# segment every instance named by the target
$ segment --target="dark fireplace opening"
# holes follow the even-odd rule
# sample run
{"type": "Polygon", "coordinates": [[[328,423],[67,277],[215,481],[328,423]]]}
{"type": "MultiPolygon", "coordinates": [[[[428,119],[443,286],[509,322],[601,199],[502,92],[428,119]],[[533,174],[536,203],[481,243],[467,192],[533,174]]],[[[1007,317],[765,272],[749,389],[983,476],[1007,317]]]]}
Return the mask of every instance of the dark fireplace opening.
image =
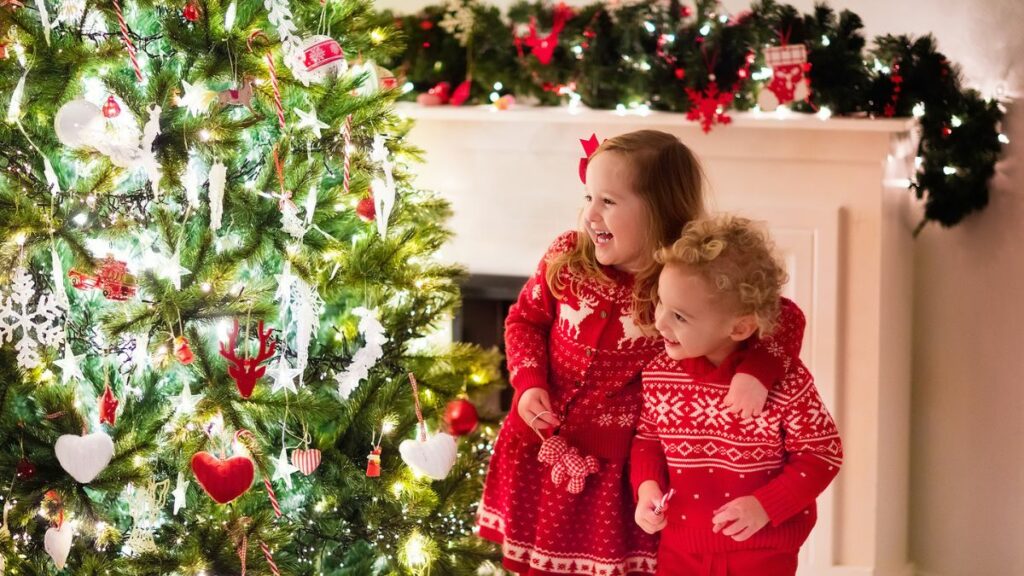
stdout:
{"type": "MultiPolygon", "coordinates": [[[[453,321],[453,340],[476,344],[485,348],[497,347],[501,354],[505,355],[504,330],[504,323],[510,307],[516,300],[528,277],[523,277],[479,274],[469,276],[461,285],[462,305],[453,321]]],[[[503,413],[509,411],[513,394],[511,387],[507,387],[494,397],[487,400],[488,408],[492,410],[499,410],[503,413]]],[[[508,382],[509,374],[504,360],[501,366],[503,378],[508,382]]]]}

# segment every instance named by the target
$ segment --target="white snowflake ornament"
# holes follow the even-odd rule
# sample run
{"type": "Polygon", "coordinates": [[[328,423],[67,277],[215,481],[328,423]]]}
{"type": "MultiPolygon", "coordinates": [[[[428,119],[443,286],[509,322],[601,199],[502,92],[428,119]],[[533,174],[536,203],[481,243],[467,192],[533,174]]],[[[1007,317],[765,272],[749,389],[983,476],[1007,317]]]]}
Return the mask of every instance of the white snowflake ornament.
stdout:
{"type": "Polygon", "coordinates": [[[13,342],[20,329],[20,337],[15,345],[18,352],[17,360],[20,369],[31,369],[40,365],[38,346],[56,346],[62,343],[64,339],[62,320],[65,312],[54,295],[47,291],[40,296],[34,307],[30,306],[35,295],[35,283],[24,266],[20,265],[14,270],[11,294],[0,302],[0,343],[13,342]]]}

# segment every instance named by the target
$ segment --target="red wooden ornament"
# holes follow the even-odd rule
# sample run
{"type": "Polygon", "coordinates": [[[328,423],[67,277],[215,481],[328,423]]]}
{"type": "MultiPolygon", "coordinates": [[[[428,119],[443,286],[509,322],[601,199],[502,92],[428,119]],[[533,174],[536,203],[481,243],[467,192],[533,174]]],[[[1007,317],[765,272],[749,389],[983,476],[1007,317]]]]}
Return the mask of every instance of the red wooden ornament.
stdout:
{"type": "Polygon", "coordinates": [[[104,117],[110,119],[116,117],[121,113],[121,109],[116,99],[111,94],[108,98],[101,109],[104,117]]]}
{"type": "Polygon", "coordinates": [[[116,419],[116,413],[119,403],[108,383],[100,400],[100,418],[99,416],[100,423],[106,423],[114,426],[116,419]]]}
{"type": "Polygon", "coordinates": [[[307,450],[297,449],[292,451],[291,456],[292,465],[299,469],[304,475],[309,476],[317,469],[321,462],[321,451],[317,449],[309,449],[307,450]]]}
{"type": "Polygon", "coordinates": [[[375,208],[373,196],[369,196],[363,199],[357,204],[356,211],[357,215],[365,222],[371,222],[375,220],[375,208]]]}
{"type": "Polygon", "coordinates": [[[455,89],[448,103],[453,106],[460,106],[466,102],[469,99],[471,90],[471,80],[465,80],[455,89]]]}
{"type": "Polygon", "coordinates": [[[379,446],[372,449],[372,450],[368,457],[368,462],[366,472],[366,477],[379,477],[381,474],[381,453],[382,449],[379,446]]]}
{"type": "Polygon", "coordinates": [[[228,373],[235,381],[238,389],[243,398],[249,398],[253,391],[257,380],[265,375],[267,367],[260,364],[273,356],[276,350],[276,343],[269,341],[274,329],[264,330],[264,324],[262,320],[258,324],[259,351],[254,359],[246,356],[239,357],[236,352],[236,345],[239,328],[238,320],[236,318],[226,347],[224,343],[220,343],[220,354],[232,364],[228,369],[228,373]]]}
{"type": "Polygon", "coordinates": [[[192,457],[191,467],[198,482],[211,498],[222,505],[230,502],[245,493],[251,487],[255,473],[253,461],[245,456],[236,456],[226,459],[221,459],[207,452],[199,452],[192,457]]]}
{"type": "Polygon", "coordinates": [[[183,336],[179,336],[174,339],[173,343],[174,353],[179,362],[186,365],[191,364],[194,360],[194,355],[190,347],[188,340],[183,336]]]}
{"type": "Polygon", "coordinates": [[[136,294],[137,289],[135,285],[131,283],[131,277],[127,272],[127,262],[116,260],[112,255],[108,255],[102,262],[99,270],[95,276],[73,269],[68,272],[68,276],[76,289],[100,289],[106,299],[121,301],[128,300],[136,294]]]}
{"type": "Polygon", "coordinates": [[[197,3],[193,1],[189,1],[185,6],[183,10],[183,16],[187,21],[191,22],[195,22],[199,20],[200,16],[200,11],[197,3]]]}
{"type": "Polygon", "coordinates": [[[455,436],[463,436],[473,431],[476,427],[478,423],[478,415],[475,407],[472,403],[465,399],[457,399],[448,403],[444,415],[444,420],[447,425],[449,433],[455,436]]]}

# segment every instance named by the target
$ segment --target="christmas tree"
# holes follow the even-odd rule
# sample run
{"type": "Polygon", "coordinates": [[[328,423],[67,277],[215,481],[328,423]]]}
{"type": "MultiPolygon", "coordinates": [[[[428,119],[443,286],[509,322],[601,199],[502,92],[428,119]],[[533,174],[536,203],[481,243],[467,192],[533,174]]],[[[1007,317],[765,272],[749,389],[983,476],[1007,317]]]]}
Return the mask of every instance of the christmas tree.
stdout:
{"type": "Polygon", "coordinates": [[[402,139],[407,128],[393,112],[396,78],[373,62],[401,52],[401,38],[361,0],[39,0],[0,0],[0,102],[6,103],[6,122],[0,124],[0,431],[1,573],[98,575],[345,574],[473,574],[494,555],[470,530],[490,442],[466,396],[499,380],[497,354],[436,337],[459,302],[459,269],[433,257],[446,240],[447,203],[413,185],[409,164],[417,155],[402,139]]]}

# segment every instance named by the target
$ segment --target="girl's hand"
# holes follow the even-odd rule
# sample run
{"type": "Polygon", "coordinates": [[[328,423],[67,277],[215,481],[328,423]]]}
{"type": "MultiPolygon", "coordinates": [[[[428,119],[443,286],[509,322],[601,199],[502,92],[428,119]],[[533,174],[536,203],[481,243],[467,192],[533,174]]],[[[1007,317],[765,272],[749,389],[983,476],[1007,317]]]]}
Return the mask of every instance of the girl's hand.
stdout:
{"type": "Polygon", "coordinates": [[[554,415],[548,391],[542,388],[531,388],[524,392],[520,397],[518,405],[518,413],[521,419],[536,430],[543,430],[561,425],[558,418],[554,415]]]}
{"type": "Polygon", "coordinates": [[[736,373],[730,383],[729,391],[723,402],[727,413],[737,413],[744,419],[758,416],[762,413],[768,394],[768,389],[757,378],[745,373],[736,373]]]}
{"type": "Polygon", "coordinates": [[[769,522],[769,517],[760,502],[753,496],[743,496],[732,501],[715,510],[712,520],[714,533],[721,533],[726,536],[732,537],[736,542],[746,541],[769,522]]]}
{"type": "Polygon", "coordinates": [[[657,481],[649,480],[642,483],[638,491],[638,502],[635,514],[635,521],[647,534],[653,534],[665,528],[667,521],[664,513],[655,513],[656,508],[664,497],[657,481]]]}

